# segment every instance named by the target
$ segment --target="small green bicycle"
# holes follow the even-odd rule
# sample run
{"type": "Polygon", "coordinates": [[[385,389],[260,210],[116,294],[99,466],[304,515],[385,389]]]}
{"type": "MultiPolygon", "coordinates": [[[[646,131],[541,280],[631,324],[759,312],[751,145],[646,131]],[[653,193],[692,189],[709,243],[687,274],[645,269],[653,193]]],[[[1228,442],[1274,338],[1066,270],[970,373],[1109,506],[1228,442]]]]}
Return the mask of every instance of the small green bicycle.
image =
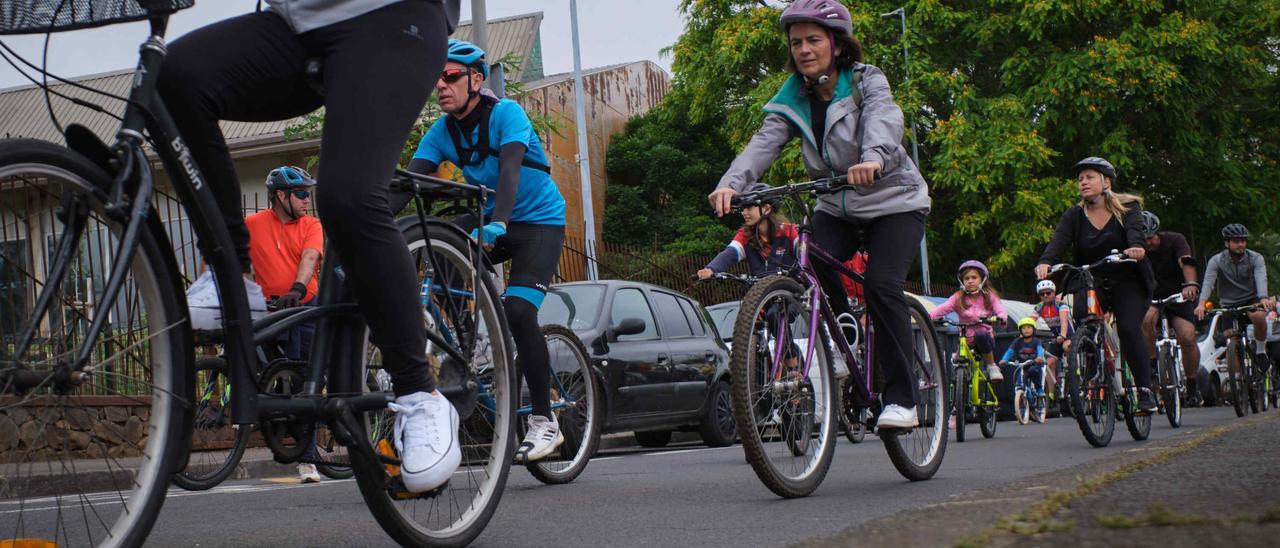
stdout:
{"type": "Polygon", "coordinates": [[[956,440],[964,443],[966,422],[972,419],[978,422],[984,438],[994,438],[998,421],[999,401],[995,391],[979,359],[969,345],[965,336],[965,330],[983,324],[993,325],[1000,320],[992,318],[980,322],[968,323],[959,323],[943,319],[937,321],[941,324],[954,326],[960,329],[959,350],[953,358],[952,363],[954,373],[951,384],[954,408],[956,440]]]}

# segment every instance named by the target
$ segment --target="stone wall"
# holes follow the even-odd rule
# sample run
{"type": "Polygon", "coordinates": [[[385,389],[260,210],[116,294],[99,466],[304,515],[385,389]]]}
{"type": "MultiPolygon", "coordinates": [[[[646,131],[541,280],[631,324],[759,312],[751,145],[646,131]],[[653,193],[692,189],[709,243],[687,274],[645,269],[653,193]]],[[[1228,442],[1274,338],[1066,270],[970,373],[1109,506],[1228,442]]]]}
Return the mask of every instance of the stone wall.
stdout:
{"type": "Polygon", "coordinates": [[[150,404],[147,398],[103,397],[68,397],[52,399],[46,404],[15,407],[0,401],[0,462],[31,462],[66,459],[68,449],[72,458],[101,458],[105,455],[114,458],[138,457],[146,441],[150,404]]]}

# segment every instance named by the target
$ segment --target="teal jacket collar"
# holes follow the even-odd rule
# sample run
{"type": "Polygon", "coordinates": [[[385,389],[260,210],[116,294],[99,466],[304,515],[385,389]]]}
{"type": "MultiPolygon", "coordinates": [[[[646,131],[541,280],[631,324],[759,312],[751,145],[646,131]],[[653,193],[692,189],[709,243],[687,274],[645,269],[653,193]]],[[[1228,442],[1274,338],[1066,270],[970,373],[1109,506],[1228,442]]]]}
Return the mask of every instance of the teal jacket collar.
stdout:
{"type": "MultiPolygon", "coordinates": [[[[792,74],[777,93],[762,109],[766,112],[781,115],[789,119],[811,146],[816,147],[816,140],[813,134],[812,121],[810,115],[809,97],[804,88],[803,77],[798,74],[792,74]]],[[[838,78],[831,104],[852,96],[855,68],[838,70],[838,78]]],[[[828,118],[827,123],[831,125],[835,120],[828,118]]]]}

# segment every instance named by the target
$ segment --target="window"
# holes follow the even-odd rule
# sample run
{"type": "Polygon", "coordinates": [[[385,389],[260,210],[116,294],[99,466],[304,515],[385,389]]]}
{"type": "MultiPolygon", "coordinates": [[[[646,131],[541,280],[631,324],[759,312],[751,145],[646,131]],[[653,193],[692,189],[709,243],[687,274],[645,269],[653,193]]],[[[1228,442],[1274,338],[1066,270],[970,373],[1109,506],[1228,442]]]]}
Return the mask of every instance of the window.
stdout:
{"type": "Polygon", "coordinates": [[[681,309],[676,296],[666,293],[656,291],[652,293],[655,307],[661,322],[663,337],[668,338],[684,338],[691,337],[693,333],[689,323],[681,309]]]}
{"type": "Polygon", "coordinates": [[[684,298],[677,298],[686,319],[693,330],[693,336],[700,337],[705,336],[706,332],[702,315],[698,313],[697,307],[689,300],[684,298]]]}
{"type": "Polygon", "coordinates": [[[539,311],[538,316],[540,325],[558,324],[566,326],[572,330],[590,329],[595,326],[598,312],[604,292],[604,285],[568,285],[553,287],[549,290],[539,311]]]}
{"type": "Polygon", "coordinates": [[[644,330],[640,333],[629,335],[620,335],[617,340],[622,341],[652,339],[657,338],[657,332],[653,315],[646,298],[639,289],[625,288],[617,291],[614,298],[611,314],[611,327],[617,327],[624,319],[633,318],[638,319],[644,322],[644,330]]]}

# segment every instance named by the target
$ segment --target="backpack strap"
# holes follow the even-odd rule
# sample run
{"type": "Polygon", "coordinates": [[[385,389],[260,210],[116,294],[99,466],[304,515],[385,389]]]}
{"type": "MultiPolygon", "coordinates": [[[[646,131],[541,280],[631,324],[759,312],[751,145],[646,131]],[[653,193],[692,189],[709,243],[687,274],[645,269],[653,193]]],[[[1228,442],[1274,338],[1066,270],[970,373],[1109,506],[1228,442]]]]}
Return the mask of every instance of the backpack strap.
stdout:
{"type": "MultiPolygon", "coordinates": [[[[493,109],[497,101],[485,95],[481,95],[481,101],[477,108],[482,109],[478,130],[479,134],[476,143],[470,143],[468,139],[464,139],[461,129],[457,122],[451,117],[446,117],[446,126],[458,157],[464,167],[483,163],[489,156],[498,157],[499,152],[490,145],[489,123],[493,109]]],[[[524,166],[550,173],[550,166],[532,160],[526,155],[520,163],[524,166]]]]}

